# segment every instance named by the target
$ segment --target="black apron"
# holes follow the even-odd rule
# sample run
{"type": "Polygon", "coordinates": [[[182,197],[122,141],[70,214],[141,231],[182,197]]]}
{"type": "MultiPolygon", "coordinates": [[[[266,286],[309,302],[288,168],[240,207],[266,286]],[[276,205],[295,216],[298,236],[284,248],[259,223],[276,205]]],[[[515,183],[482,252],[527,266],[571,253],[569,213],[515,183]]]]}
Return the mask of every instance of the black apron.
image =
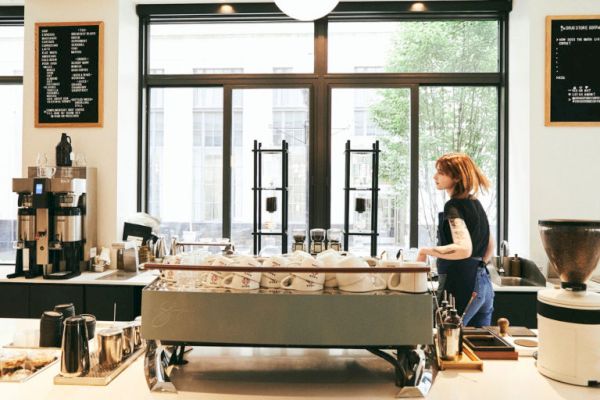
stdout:
{"type": "MultiPolygon", "coordinates": [[[[466,306],[472,295],[475,285],[478,268],[485,266],[481,257],[470,257],[470,258],[459,260],[446,260],[438,258],[438,267],[443,266],[447,268],[446,280],[444,289],[456,299],[456,308],[459,314],[462,315],[466,306]]],[[[453,239],[446,234],[443,225],[445,221],[444,212],[438,213],[438,245],[447,245],[453,243],[453,239]]]]}

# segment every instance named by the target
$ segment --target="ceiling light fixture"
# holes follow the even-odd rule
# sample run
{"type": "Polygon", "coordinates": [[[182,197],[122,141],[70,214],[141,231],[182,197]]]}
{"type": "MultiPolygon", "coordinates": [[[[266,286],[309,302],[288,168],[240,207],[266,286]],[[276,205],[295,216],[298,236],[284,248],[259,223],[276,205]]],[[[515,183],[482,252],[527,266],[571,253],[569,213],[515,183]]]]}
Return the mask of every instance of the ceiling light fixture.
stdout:
{"type": "Polygon", "coordinates": [[[427,8],[424,3],[420,2],[416,2],[410,6],[410,11],[419,12],[423,12],[427,10],[427,8]]]}
{"type": "Polygon", "coordinates": [[[277,7],[287,15],[295,19],[302,21],[312,21],[324,17],[332,11],[338,3],[338,0],[274,0],[277,7]]]}

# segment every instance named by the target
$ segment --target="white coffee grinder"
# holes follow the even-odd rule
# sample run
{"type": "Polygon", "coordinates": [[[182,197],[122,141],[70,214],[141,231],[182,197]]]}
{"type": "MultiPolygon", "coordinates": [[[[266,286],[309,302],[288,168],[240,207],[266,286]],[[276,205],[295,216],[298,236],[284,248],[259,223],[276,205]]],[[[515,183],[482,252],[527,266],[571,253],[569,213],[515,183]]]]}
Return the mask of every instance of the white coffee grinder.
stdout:
{"type": "Polygon", "coordinates": [[[600,294],[587,291],[585,284],[600,261],[600,221],[578,220],[540,220],[538,224],[543,244],[551,265],[556,268],[561,280],[561,288],[542,290],[538,292],[537,313],[539,336],[537,367],[540,373],[550,378],[567,383],[584,386],[600,386],[600,294]]]}

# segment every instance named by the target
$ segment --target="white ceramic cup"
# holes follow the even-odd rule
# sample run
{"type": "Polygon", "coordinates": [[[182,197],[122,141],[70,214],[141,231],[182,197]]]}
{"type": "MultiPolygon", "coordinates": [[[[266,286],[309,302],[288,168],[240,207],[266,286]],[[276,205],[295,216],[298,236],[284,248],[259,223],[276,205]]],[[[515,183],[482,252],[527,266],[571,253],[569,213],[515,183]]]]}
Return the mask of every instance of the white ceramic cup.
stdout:
{"type": "Polygon", "coordinates": [[[56,167],[51,167],[47,166],[43,168],[43,176],[48,178],[52,178],[56,172],[56,167]]]}
{"type": "MultiPolygon", "coordinates": [[[[403,265],[401,260],[382,260],[379,265],[382,268],[389,268],[391,269],[395,268],[399,268],[403,265]]],[[[379,276],[387,282],[388,281],[390,276],[392,275],[393,271],[389,273],[382,273],[378,274],[379,276]]]]}
{"type": "MultiPolygon", "coordinates": [[[[227,274],[223,272],[217,271],[208,271],[203,275],[202,284],[204,286],[214,288],[222,287],[224,278],[227,274]]],[[[212,266],[226,266],[231,264],[232,260],[226,257],[220,256],[210,257],[206,259],[210,264],[212,266]]]]}
{"type": "Polygon", "coordinates": [[[281,282],[281,288],[285,289],[303,291],[319,291],[323,289],[323,284],[321,284],[306,280],[295,274],[292,274],[285,277],[281,282]]]}
{"type": "MultiPolygon", "coordinates": [[[[318,254],[316,258],[321,262],[323,267],[327,268],[331,268],[336,266],[337,262],[342,258],[342,255],[337,251],[330,249],[325,251],[318,254]]],[[[324,286],[329,288],[338,287],[338,282],[336,277],[336,273],[326,273],[324,286]]]]}
{"type": "Polygon", "coordinates": [[[289,257],[291,261],[300,261],[305,258],[313,258],[311,254],[304,251],[298,250],[297,250],[293,252],[289,257]]]}
{"type": "MultiPolygon", "coordinates": [[[[349,286],[366,278],[371,275],[368,273],[337,273],[336,276],[339,288],[349,286]]],[[[337,262],[336,267],[341,268],[368,268],[369,266],[367,262],[363,259],[359,257],[353,256],[347,256],[342,258],[337,262]]]]}
{"type": "Polygon", "coordinates": [[[424,293],[428,292],[427,272],[401,272],[403,268],[412,267],[425,267],[427,263],[421,262],[406,262],[408,263],[403,263],[398,272],[395,272],[390,275],[387,281],[387,287],[391,290],[399,291],[409,293],[424,293]]]}
{"type": "Polygon", "coordinates": [[[260,288],[260,280],[258,281],[251,279],[243,274],[242,272],[235,272],[224,277],[222,282],[222,286],[226,288],[240,290],[252,290],[260,288]]]}
{"type": "MultiPolygon", "coordinates": [[[[304,272],[300,273],[292,273],[292,274],[301,278],[302,279],[321,285],[323,285],[325,281],[325,274],[317,272],[304,272]]],[[[322,266],[321,262],[311,257],[309,258],[304,258],[299,264],[293,263],[289,266],[297,266],[305,268],[318,268],[322,266]]]]}
{"type": "MultiPolygon", "coordinates": [[[[260,267],[261,265],[259,261],[255,258],[250,256],[238,256],[231,265],[232,267],[239,266],[243,266],[260,267]]],[[[249,279],[260,283],[261,279],[261,272],[245,272],[242,271],[234,273],[240,275],[249,279]]]]}
{"type": "Polygon", "coordinates": [[[347,286],[340,286],[339,289],[343,291],[354,292],[368,292],[373,291],[382,290],[386,288],[386,281],[381,277],[377,274],[373,274],[365,277],[359,281],[347,286]]]}
{"type": "Polygon", "coordinates": [[[262,265],[265,269],[265,270],[262,274],[260,283],[261,287],[268,288],[280,288],[282,279],[289,275],[287,272],[269,272],[267,268],[274,267],[284,267],[288,265],[288,261],[286,258],[279,256],[275,256],[269,258],[264,261],[262,265]]]}

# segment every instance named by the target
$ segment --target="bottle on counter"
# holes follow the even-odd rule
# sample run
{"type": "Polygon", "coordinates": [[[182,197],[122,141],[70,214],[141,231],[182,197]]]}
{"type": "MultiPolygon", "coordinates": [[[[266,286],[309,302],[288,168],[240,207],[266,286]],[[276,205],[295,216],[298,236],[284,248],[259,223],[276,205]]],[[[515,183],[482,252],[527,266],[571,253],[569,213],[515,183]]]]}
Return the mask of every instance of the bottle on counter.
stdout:
{"type": "Polygon", "coordinates": [[[62,133],[60,142],[56,145],[56,166],[68,166],[68,167],[72,166],[72,150],[71,139],[66,133],[62,133]]]}

